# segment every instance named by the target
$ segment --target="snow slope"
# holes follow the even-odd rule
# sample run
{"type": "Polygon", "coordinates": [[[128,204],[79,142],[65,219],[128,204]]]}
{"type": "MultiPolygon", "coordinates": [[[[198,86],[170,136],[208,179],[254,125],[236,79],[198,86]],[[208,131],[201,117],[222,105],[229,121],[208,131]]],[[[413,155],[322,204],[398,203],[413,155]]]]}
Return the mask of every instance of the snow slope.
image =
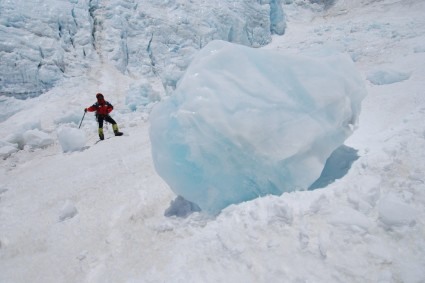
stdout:
{"type": "MultiPolygon", "coordinates": [[[[288,19],[287,33],[282,37],[277,37],[265,48],[298,50],[317,45],[330,45],[350,54],[366,80],[375,78],[377,72],[393,75],[380,80],[383,85],[367,81],[368,95],[363,102],[359,128],[345,144],[358,150],[359,158],[344,177],[322,189],[266,197],[230,207],[213,219],[195,212],[186,218],[162,216],[175,196],[153,170],[148,133],[149,121],[144,113],[120,111],[125,105],[123,93],[113,91],[130,79],[106,66],[95,69],[83,80],[71,80],[41,96],[21,104],[22,109],[2,124],[2,132],[13,131],[29,116],[42,117],[40,123],[53,137],[57,129],[56,117],[65,117],[78,124],[83,108],[93,102],[94,94],[99,90],[110,92],[109,100],[118,107],[113,115],[127,136],[108,139],[96,145],[96,125],[93,117],[87,117],[83,125],[90,147],[81,152],[63,153],[57,140],[45,148],[27,146],[0,162],[0,282],[324,282],[425,282],[425,150],[425,94],[425,58],[425,2],[417,0],[340,1],[329,10],[317,13],[302,7],[302,0],[284,6],[288,19]]],[[[111,136],[111,128],[105,135],[111,136]]]]}

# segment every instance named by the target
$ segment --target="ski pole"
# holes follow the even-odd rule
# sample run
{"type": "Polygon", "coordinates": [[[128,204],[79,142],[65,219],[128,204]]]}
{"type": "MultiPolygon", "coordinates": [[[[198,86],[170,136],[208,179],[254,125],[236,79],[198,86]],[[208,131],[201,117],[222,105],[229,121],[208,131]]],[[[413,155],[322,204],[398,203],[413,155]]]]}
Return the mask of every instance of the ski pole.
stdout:
{"type": "Polygon", "coordinates": [[[86,112],[85,110],[84,113],[84,114],[82,118],[80,123],[79,128],[79,130],[84,119],[86,112]]]}

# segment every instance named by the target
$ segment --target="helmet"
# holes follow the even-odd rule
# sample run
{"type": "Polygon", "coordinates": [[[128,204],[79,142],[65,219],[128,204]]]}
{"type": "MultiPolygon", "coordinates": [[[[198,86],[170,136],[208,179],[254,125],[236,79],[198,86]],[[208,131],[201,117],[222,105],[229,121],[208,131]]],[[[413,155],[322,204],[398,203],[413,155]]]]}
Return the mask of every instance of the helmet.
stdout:
{"type": "Polygon", "coordinates": [[[98,93],[97,92],[96,97],[99,101],[99,99],[104,99],[104,97],[102,93],[98,93]]]}

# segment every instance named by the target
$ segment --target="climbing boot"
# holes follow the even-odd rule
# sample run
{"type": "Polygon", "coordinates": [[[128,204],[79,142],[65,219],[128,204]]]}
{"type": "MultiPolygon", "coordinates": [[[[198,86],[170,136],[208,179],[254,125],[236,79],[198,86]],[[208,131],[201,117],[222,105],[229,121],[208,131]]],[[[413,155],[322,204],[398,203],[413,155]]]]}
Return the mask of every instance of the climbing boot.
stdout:
{"type": "Polygon", "coordinates": [[[104,140],[104,137],[103,128],[99,128],[98,131],[100,140],[104,140]]]}
{"type": "Polygon", "coordinates": [[[124,134],[118,130],[118,126],[117,124],[113,124],[112,126],[115,136],[121,136],[124,134]]]}

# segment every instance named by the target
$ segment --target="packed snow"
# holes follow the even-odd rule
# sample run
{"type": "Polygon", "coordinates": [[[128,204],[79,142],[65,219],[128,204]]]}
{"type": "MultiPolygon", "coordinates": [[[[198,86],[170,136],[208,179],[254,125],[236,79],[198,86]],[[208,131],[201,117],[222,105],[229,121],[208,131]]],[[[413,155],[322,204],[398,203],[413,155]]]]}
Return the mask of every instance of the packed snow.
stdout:
{"type": "Polygon", "coordinates": [[[425,2],[421,0],[310,1],[254,1],[214,1],[215,8],[209,6],[213,1],[163,1],[147,6],[145,1],[6,1],[0,1],[0,33],[4,39],[0,45],[1,66],[0,133],[0,282],[350,282],[425,282],[425,116],[425,17],[425,2]],[[241,25],[252,13],[268,17],[253,18],[253,25],[270,32],[263,50],[296,55],[315,48],[334,49],[351,57],[369,94],[363,99],[357,128],[336,152],[334,164],[323,171],[321,182],[308,190],[269,195],[226,207],[213,217],[175,194],[154,169],[149,130],[151,123],[149,114],[160,102],[174,99],[173,84],[178,81],[199,49],[213,39],[226,39],[209,32],[221,31],[221,21],[234,24],[232,38],[240,36],[241,25]],[[86,137],[85,146],[80,149],[64,151],[58,135],[61,129],[73,131],[68,140],[75,145],[84,108],[93,104],[97,91],[115,106],[112,115],[126,136],[114,137],[110,125],[105,125],[105,140],[97,144],[97,124],[94,115],[86,115],[80,129],[86,137]],[[281,16],[268,12],[271,5],[281,5],[285,21],[285,35],[271,35],[269,24],[281,16]],[[152,57],[118,50],[147,50],[151,38],[152,57]],[[158,44],[179,26],[178,41],[170,35],[169,45],[158,44]],[[155,28],[169,14],[167,29],[155,28]],[[158,72],[152,75],[150,58],[154,57],[158,72]],[[50,37],[44,34],[50,30],[56,30],[50,37]],[[60,71],[61,62],[65,63],[65,72],[60,71]],[[205,35],[201,43],[195,35],[205,35]]]}
{"type": "Polygon", "coordinates": [[[216,213],[227,206],[270,194],[276,195],[295,190],[305,190],[319,177],[330,154],[343,143],[357,125],[361,102],[366,94],[363,80],[349,57],[327,49],[310,51],[302,55],[288,54],[267,50],[259,50],[221,41],[212,41],[198,53],[179,84],[174,95],[157,106],[150,115],[151,127],[150,133],[154,163],[157,170],[175,193],[196,204],[205,212],[216,213]]]}

